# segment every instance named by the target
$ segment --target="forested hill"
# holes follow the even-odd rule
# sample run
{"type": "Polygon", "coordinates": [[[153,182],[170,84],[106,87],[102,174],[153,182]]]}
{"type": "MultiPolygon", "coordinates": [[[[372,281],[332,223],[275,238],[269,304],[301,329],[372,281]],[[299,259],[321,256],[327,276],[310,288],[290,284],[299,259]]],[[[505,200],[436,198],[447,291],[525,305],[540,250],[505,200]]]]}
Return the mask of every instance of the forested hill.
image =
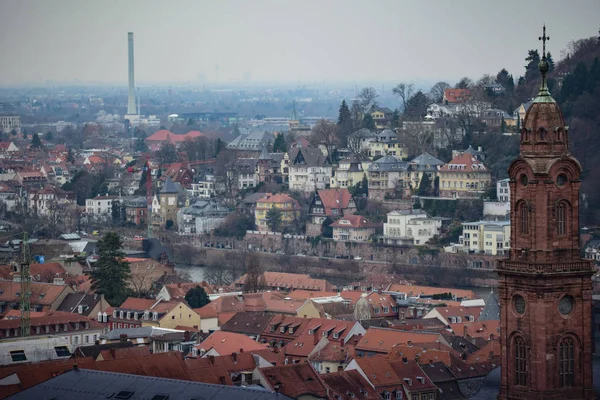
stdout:
{"type": "MultiPolygon", "coordinates": [[[[548,82],[549,89],[561,108],[568,126],[571,153],[579,160],[583,168],[582,183],[581,222],[583,226],[591,227],[600,225],[600,38],[592,37],[571,42],[568,47],[562,54],[561,60],[555,63],[549,53],[550,72],[548,82]]],[[[540,85],[541,77],[538,67],[540,56],[538,50],[529,50],[526,58],[525,73],[514,82],[512,76],[504,68],[493,79],[507,90],[501,95],[488,96],[493,106],[511,113],[519,104],[529,102],[536,94],[540,85]]],[[[518,152],[518,141],[511,138],[498,139],[496,134],[478,138],[473,138],[473,142],[486,148],[490,162],[498,171],[498,176],[502,177],[504,171],[518,152]]]]}
{"type": "Polygon", "coordinates": [[[581,218],[582,226],[595,226],[600,225],[600,38],[592,38],[579,40],[570,44],[565,56],[556,66],[550,76],[553,80],[552,94],[561,107],[567,124],[570,128],[569,135],[571,151],[581,164],[583,169],[581,190],[583,198],[581,205],[581,218]]]}

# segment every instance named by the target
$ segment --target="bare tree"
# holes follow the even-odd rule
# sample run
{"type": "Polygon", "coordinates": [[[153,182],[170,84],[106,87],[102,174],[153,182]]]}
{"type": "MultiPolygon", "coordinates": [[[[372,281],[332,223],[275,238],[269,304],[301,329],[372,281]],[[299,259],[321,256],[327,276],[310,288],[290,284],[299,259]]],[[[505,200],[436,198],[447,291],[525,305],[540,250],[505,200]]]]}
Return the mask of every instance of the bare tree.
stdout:
{"type": "Polygon", "coordinates": [[[406,110],[408,101],[412,96],[414,92],[414,85],[412,84],[399,83],[397,86],[392,89],[393,94],[400,98],[402,100],[403,110],[404,111],[406,110]]]}
{"type": "Polygon", "coordinates": [[[363,111],[361,106],[359,102],[357,101],[353,101],[352,105],[350,110],[353,124],[353,129],[356,130],[360,129],[362,125],[362,121],[363,111]]]}
{"type": "Polygon", "coordinates": [[[325,145],[327,150],[327,157],[329,162],[332,163],[332,154],[338,141],[338,127],[336,123],[321,119],[312,130],[312,137],[311,135],[312,142],[316,144],[321,143],[325,145]]]}
{"type": "Polygon", "coordinates": [[[363,112],[368,112],[369,107],[377,105],[376,99],[379,95],[376,90],[372,87],[366,87],[361,90],[358,96],[363,112]]]}
{"type": "Polygon", "coordinates": [[[263,270],[260,264],[259,259],[257,254],[251,254],[247,260],[247,269],[246,278],[244,284],[244,292],[249,293],[257,293],[262,291],[266,289],[266,284],[263,270]]]}
{"type": "Polygon", "coordinates": [[[446,89],[450,88],[450,84],[446,82],[440,81],[433,85],[431,89],[430,88],[429,96],[433,101],[437,103],[441,103],[443,101],[444,93],[446,89]]]}
{"type": "Polygon", "coordinates": [[[363,128],[358,130],[357,130],[351,134],[348,138],[348,147],[353,153],[357,154],[362,151],[362,146],[364,139],[368,137],[371,132],[367,129],[363,128]]]}
{"type": "Polygon", "coordinates": [[[405,124],[403,129],[400,132],[400,138],[401,142],[406,144],[409,155],[417,155],[426,152],[432,152],[433,146],[433,140],[434,134],[431,126],[418,122],[409,124],[405,124]]]}

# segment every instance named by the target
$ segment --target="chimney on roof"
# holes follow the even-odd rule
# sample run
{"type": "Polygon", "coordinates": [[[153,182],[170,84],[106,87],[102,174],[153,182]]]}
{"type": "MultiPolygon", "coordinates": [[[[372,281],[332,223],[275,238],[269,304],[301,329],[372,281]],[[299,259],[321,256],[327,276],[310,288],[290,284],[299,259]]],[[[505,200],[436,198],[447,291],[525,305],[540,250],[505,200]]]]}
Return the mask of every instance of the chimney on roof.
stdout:
{"type": "Polygon", "coordinates": [[[219,379],[221,385],[225,385],[226,383],[225,378],[224,376],[220,376],[219,379]]]}
{"type": "Polygon", "coordinates": [[[211,365],[215,365],[214,364],[215,357],[213,355],[209,355],[211,356],[208,356],[209,361],[211,365]]]}
{"type": "Polygon", "coordinates": [[[463,335],[466,339],[467,336],[467,334],[468,328],[467,330],[467,326],[466,324],[463,328],[463,335]]]}
{"type": "Polygon", "coordinates": [[[407,365],[408,361],[407,357],[402,357],[402,361],[405,365],[406,363],[407,365]]]}
{"type": "Polygon", "coordinates": [[[235,364],[236,362],[237,364],[237,353],[235,352],[232,353],[232,358],[235,364]]]}
{"type": "MultiPolygon", "coordinates": [[[[178,282],[177,285],[178,288],[181,288],[182,286],[181,282],[178,282]]],[[[165,272],[166,274],[166,271],[165,272]]]]}
{"type": "Polygon", "coordinates": [[[240,348],[239,353],[244,353],[244,349],[242,348],[240,348]]]}
{"type": "Polygon", "coordinates": [[[127,342],[128,340],[128,335],[126,334],[120,334],[119,339],[120,337],[120,342],[127,342]]]}

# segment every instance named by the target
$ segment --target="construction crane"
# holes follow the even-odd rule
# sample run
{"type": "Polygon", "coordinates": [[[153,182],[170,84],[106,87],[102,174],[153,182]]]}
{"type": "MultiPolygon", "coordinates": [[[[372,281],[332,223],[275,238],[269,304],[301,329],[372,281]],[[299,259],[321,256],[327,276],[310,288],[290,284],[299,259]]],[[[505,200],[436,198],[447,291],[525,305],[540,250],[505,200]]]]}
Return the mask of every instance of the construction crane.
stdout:
{"type": "Polygon", "coordinates": [[[21,248],[20,270],[21,278],[20,300],[21,304],[21,336],[26,337],[30,335],[30,303],[31,291],[30,284],[31,280],[30,267],[30,255],[28,237],[27,233],[24,233],[21,248]]]}
{"type": "Polygon", "coordinates": [[[139,168],[129,167],[128,170],[129,173],[133,173],[142,172],[142,174],[146,174],[146,190],[147,212],[147,218],[146,216],[147,224],[147,237],[149,240],[152,236],[152,201],[153,197],[152,192],[152,177],[150,165],[148,157],[143,167],[139,168]]]}

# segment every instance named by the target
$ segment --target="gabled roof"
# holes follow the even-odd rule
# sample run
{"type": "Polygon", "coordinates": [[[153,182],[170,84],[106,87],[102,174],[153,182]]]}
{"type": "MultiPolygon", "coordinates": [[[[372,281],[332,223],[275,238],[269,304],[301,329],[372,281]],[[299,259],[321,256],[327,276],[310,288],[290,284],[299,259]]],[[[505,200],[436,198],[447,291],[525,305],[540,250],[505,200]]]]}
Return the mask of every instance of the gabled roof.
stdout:
{"type": "Polygon", "coordinates": [[[280,387],[277,392],[293,398],[298,398],[304,395],[311,395],[320,398],[327,398],[327,389],[314,369],[307,363],[300,363],[257,369],[266,381],[272,391],[276,387],[280,387]]]}
{"type": "Polygon", "coordinates": [[[349,191],[345,188],[337,188],[335,189],[326,189],[318,190],[318,195],[322,202],[324,207],[325,215],[333,215],[331,209],[345,209],[349,207],[352,196],[349,191]]]}
{"type": "Polygon", "coordinates": [[[244,352],[266,349],[265,345],[259,343],[245,335],[221,331],[215,331],[202,342],[194,347],[206,351],[213,349],[220,355],[230,354],[241,350],[242,348],[244,352]]]}
{"type": "Polygon", "coordinates": [[[327,158],[321,150],[313,148],[307,147],[298,147],[291,150],[289,154],[289,157],[292,165],[298,165],[297,161],[299,160],[299,157],[303,159],[307,166],[322,166],[328,164],[327,158]]]}
{"type": "Polygon", "coordinates": [[[273,317],[272,315],[263,315],[262,313],[244,312],[238,312],[228,321],[219,328],[223,331],[238,333],[249,335],[259,335],[269,323],[273,317]]]}
{"type": "Polygon", "coordinates": [[[356,346],[356,350],[373,351],[371,352],[389,353],[395,345],[414,343],[419,343],[434,342],[442,338],[439,333],[403,331],[393,329],[370,327],[356,346]]]}
{"type": "Polygon", "coordinates": [[[476,156],[469,153],[466,151],[454,158],[447,164],[441,167],[440,170],[442,172],[487,172],[489,171],[485,165],[476,156]]]}
{"type": "Polygon", "coordinates": [[[411,168],[418,170],[416,171],[427,170],[437,170],[437,167],[445,164],[444,162],[434,157],[426,152],[416,157],[410,161],[411,168]]]}
{"type": "Polygon", "coordinates": [[[444,90],[444,100],[448,102],[449,103],[454,103],[461,102],[467,99],[470,95],[470,90],[468,89],[459,89],[449,88],[444,90]]]}
{"type": "Polygon", "coordinates": [[[359,215],[349,215],[341,218],[330,225],[333,228],[363,228],[361,229],[370,228],[374,228],[379,225],[370,221],[364,217],[359,215]]]}
{"type": "Polygon", "coordinates": [[[409,167],[409,162],[403,161],[392,155],[386,155],[372,162],[369,167],[367,171],[406,171],[409,167]]]}
{"type": "Polygon", "coordinates": [[[379,394],[377,393],[357,370],[347,370],[349,371],[334,372],[321,375],[321,378],[330,391],[330,395],[339,400],[349,400],[356,399],[360,400],[365,399],[375,399],[379,398],[379,394]]]}
{"type": "Polygon", "coordinates": [[[179,193],[179,189],[177,185],[173,182],[170,176],[168,176],[160,191],[160,194],[168,194],[179,193]]]}

